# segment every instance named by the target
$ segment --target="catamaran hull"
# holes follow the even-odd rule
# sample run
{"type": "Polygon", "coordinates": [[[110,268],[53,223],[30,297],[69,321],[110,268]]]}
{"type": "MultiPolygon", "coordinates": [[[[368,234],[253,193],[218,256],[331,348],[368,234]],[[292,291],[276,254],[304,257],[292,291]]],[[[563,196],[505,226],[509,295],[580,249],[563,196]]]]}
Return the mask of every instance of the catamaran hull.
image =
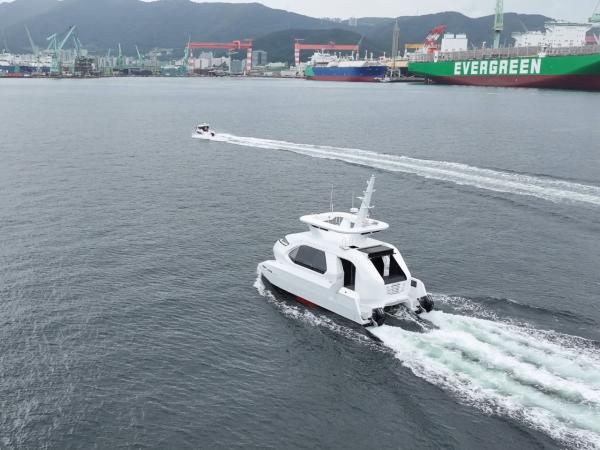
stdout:
{"type": "Polygon", "coordinates": [[[333,288],[326,282],[320,282],[318,277],[310,279],[296,276],[291,273],[293,269],[272,260],[263,262],[259,266],[260,276],[272,286],[290,296],[299,302],[307,306],[318,306],[359,324],[367,326],[376,324],[381,325],[385,320],[386,312],[403,304],[410,310],[417,312],[424,311],[428,312],[432,310],[434,305],[430,296],[426,294],[425,288],[420,280],[412,279],[410,283],[411,287],[409,291],[394,297],[386,298],[361,306],[361,302],[357,293],[345,288],[337,290],[333,288]]]}
{"type": "Polygon", "coordinates": [[[330,289],[326,282],[321,282],[317,276],[311,279],[299,277],[290,273],[290,269],[283,266],[276,261],[265,261],[259,265],[259,269],[261,276],[267,280],[269,284],[290,295],[296,300],[308,306],[318,306],[362,325],[367,325],[372,323],[370,317],[362,317],[360,306],[355,293],[348,291],[346,293],[334,292],[330,289]]]}

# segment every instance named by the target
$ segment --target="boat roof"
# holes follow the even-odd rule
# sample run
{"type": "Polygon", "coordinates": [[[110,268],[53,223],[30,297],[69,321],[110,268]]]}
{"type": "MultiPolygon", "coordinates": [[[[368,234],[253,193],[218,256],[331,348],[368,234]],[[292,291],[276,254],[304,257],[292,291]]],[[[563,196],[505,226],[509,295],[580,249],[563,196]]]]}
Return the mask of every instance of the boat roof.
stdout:
{"type": "Polygon", "coordinates": [[[302,222],[314,227],[324,230],[345,234],[368,234],[388,229],[390,225],[385,222],[376,220],[369,218],[360,221],[357,214],[342,212],[329,212],[302,216],[300,219],[302,222]]]}
{"type": "Polygon", "coordinates": [[[352,208],[351,213],[343,212],[331,212],[307,215],[301,217],[300,220],[312,227],[323,230],[352,235],[365,235],[388,229],[389,225],[385,222],[370,218],[371,200],[374,191],[374,185],[375,177],[372,175],[364,192],[363,197],[359,197],[362,201],[360,209],[352,208]]]}
{"type": "Polygon", "coordinates": [[[197,126],[200,127],[208,127],[211,126],[207,123],[201,123],[197,126]]]}

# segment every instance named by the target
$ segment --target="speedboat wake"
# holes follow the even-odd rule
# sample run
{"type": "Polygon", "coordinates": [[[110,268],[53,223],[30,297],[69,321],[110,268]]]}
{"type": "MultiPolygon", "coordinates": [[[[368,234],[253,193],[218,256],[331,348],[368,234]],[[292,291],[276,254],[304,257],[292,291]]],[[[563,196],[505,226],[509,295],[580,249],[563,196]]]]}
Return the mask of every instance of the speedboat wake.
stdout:
{"type": "Polygon", "coordinates": [[[288,151],[312,157],[337,160],[388,171],[408,173],[423,177],[476,188],[519,195],[531,196],[554,202],[574,202],[600,206],[600,187],[576,183],[563,180],[475,167],[464,164],[444,161],[427,160],[357,149],[296,143],[277,140],[238,136],[224,133],[219,133],[214,140],[241,146],[288,151]]]}

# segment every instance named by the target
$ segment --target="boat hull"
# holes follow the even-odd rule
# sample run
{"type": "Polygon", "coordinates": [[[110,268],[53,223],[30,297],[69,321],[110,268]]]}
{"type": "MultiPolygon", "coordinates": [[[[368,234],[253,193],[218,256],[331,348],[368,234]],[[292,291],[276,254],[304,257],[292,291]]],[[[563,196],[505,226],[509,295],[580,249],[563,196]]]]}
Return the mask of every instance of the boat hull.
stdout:
{"type": "Polygon", "coordinates": [[[319,275],[306,274],[304,276],[293,273],[296,268],[283,266],[275,261],[265,261],[259,265],[260,277],[267,280],[269,284],[284,292],[299,302],[307,306],[318,306],[359,324],[366,325],[371,323],[369,317],[362,317],[359,303],[355,295],[350,292],[344,293],[332,289],[328,282],[319,275]]]}
{"type": "Polygon", "coordinates": [[[424,77],[429,81],[442,84],[479,86],[545,88],[596,91],[600,91],[600,53],[596,54],[535,57],[503,58],[478,60],[464,60],[416,62],[409,63],[409,72],[424,77]]]}

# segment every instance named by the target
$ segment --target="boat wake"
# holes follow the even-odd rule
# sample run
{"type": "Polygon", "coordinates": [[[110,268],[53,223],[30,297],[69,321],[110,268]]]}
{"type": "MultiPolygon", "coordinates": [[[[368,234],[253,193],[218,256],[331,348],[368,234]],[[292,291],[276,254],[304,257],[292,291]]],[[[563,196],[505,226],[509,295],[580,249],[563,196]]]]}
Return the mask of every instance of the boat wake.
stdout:
{"type": "Polygon", "coordinates": [[[600,206],[600,187],[543,177],[481,168],[459,163],[419,159],[358,149],[294,143],[284,141],[232,135],[223,133],[215,136],[213,140],[241,146],[288,151],[317,158],[332,159],[389,171],[408,173],[427,178],[488,190],[513,194],[531,196],[554,202],[575,202],[600,206]]]}
{"type": "MultiPolygon", "coordinates": [[[[370,330],[413,374],[452,393],[459,400],[482,410],[486,413],[509,417],[545,433],[560,442],[580,448],[600,448],[600,354],[595,343],[578,337],[538,330],[526,324],[516,324],[496,319],[473,317],[434,310],[425,317],[434,325],[425,333],[384,325],[370,330]]],[[[284,304],[283,309],[287,316],[302,320],[315,326],[323,326],[340,332],[343,327],[313,311],[284,304]]],[[[255,285],[262,295],[271,296],[258,278],[255,285]]],[[[343,331],[355,339],[358,332],[343,331]]]]}

